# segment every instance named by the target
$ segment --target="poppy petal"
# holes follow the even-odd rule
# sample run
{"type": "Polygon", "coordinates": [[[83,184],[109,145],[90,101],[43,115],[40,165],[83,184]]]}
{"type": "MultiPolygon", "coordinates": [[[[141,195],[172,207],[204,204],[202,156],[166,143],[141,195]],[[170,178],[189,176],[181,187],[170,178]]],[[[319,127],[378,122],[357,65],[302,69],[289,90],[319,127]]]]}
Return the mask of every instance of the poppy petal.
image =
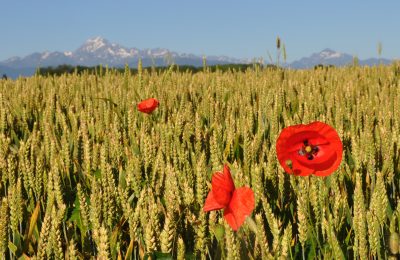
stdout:
{"type": "Polygon", "coordinates": [[[144,100],[140,102],[137,106],[138,110],[144,113],[146,113],[148,114],[152,112],[158,107],[159,103],[160,102],[156,99],[154,98],[151,98],[144,100]]]}
{"type": "Polygon", "coordinates": [[[326,124],[318,121],[305,125],[290,126],[283,129],[277,140],[276,147],[278,160],[286,172],[301,176],[306,176],[310,174],[314,174],[318,176],[326,176],[335,171],[338,167],[342,159],[342,152],[343,148],[340,138],[334,128],[326,124]],[[314,154],[312,154],[311,159],[306,156],[301,152],[304,147],[306,142],[313,146],[318,146],[318,151],[314,154]],[[289,160],[291,165],[286,165],[289,160]]]}
{"type": "Polygon", "coordinates": [[[317,177],[318,176],[324,177],[329,175],[333,172],[336,171],[340,164],[342,160],[342,152],[335,154],[335,160],[333,164],[328,168],[327,168],[324,170],[319,170],[314,173],[317,177]]]}
{"type": "Polygon", "coordinates": [[[224,217],[233,230],[237,230],[244,222],[247,216],[249,216],[253,210],[255,206],[254,194],[251,188],[245,187],[237,189],[233,192],[233,195],[228,207],[224,211],[224,217]]]}
{"type": "Polygon", "coordinates": [[[212,177],[212,189],[213,195],[215,199],[220,205],[224,205],[226,207],[229,203],[230,199],[231,201],[232,194],[235,188],[230,172],[229,167],[225,164],[223,172],[216,172],[212,177]]]}
{"type": "Polygon", "coordinates": [[[309,129],[315,131],[326,138],[326,139],[331,140],[338,139],[340,142],[340,139],[337,133],[334,128],[333,129],[330,125],[317,121],[316,122],[310,123],[308,126],[309,129]]]}
{"type": "Polygon", "coordinates": [[[239,226],[231,209],[229,207],[224,210],[224,217],[226,221],[233,230],[236,231],[238,230],[239,226]]]}
{"type": "MultiPolygon", "coordinates": [[[[332,149],[331,145],[321,145],[323,146],[318,146],[319,150],[317,154],[314,155],[312,160],[307,159],[307,157],[298,153],[298,151],[293,152],[292,155],[293,158],[298,161],[302,164],[309,167],[312,167],[326,163],[333,156],[335,156],[336,152],[334,149],[332,149]]],[[[334,162],[331,162],[331,163],[327,165],[330,165],[334,162]]]]}
{"type": "Polygon", "coordinates": [[[313,171],[318,171],[325,170],[329,168],[334,164],[337,157],[335,153],[333,153],[330,157],[326,157],[318,163],[311,163],[309,162],[313,162],[308,160],[303,158],[300,160],[296,160],[298,163],[304,166],[310,168],[315,170],[313,171]]]}
{"type": "Polygon", "coordinates": [[[218,203],[216,200],[212,191],[210,191],[206,199],[205,204],[203,208],[204,211],[218,210],[224,208],[225,206],[218,203]]]}
{"type": "Polygon", "coordinates": [[[292,149],[291,147],[290,151],[294,151],[294,150],[298,151],[303,145],[304,147],[304,141],[307,141],[306,140],[310,143],[314,145],[325,145],[329,143],[327,139],[323,136],[318,133],[311,131],[302,131],[304,132],[299,132],[292,135],[291,137],[287,138],[286,143],[291,144],[292,149]]]}
{"type": "Polygon", "coordinates": [[[307,176],[315,172],[314,171],[314,170],[309,168],[305,165],[299,163],[296,159],[292,159],[296,157],[294,156],[289,153],[281,153],[277,152],[278,156],[278,160],[281,165],[284,169],[286,173],[293,174],[297,176],[307,176]],[[289,160],[291,163],[290,167],[288,164],[289,160]]]}
{"type": "Polygon", "coordinates": [[[307,166],[300,163],[296,160],[293,160],[292,163],[292,169],[290,173],[291,173],[297,176],[307,176],[315,173],[315,170],[311,168],[307,167],[307,166]]]}

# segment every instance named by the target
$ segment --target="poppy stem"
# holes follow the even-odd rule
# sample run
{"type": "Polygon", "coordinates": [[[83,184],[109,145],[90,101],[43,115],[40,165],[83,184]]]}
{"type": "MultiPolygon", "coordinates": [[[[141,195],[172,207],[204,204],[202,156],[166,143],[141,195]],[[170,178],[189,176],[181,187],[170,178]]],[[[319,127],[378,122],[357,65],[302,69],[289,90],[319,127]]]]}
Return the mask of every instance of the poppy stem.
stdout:
{"type": "MultiPolygon", "coordinates": [[[[312,220],[311,213],[312,211],[310,203],[308,201],[307,206],[307,212],[308,214],[307,221],[310,225],[309,226],[311,227],[311,231],[316,238],[317,243],[319,248],[323,248],[322,247],[319,241],[319,235],[318,228],[313,223],[315,222],[312,220]]],[[[307,187],[309,190],[310,186],[310,180],[311,176],[308,176],[307,179],[307,187]]]]}

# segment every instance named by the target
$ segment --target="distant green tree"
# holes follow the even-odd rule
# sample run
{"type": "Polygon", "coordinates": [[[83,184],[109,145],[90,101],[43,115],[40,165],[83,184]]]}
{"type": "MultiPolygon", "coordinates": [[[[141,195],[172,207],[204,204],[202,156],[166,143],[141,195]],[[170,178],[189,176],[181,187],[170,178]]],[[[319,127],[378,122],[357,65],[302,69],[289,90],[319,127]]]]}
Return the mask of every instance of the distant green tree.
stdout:
{"type": "Polygon", "coordinates": [[[318,64],[314,66],[315,71],[317,69],[324,69],[335,68],[335,66],[331,64],[318,64]]]}
{"type": "MultiPolygon", "coordinates": [[[[57,76],[65,74],[71,74],[76,73],[78,74],[87,73],[95,75],[104,75],[106,70],[102,69],[101,65],[93,67],[79,66],[75,66],[63,64],[56,67],[51,66],[43,68],[38,69],[37,72],[39,75],[48,76],[57,76]]],[[[150,73],[160,73],[169,70],[176,72],[179,71],[193,74],[198,72],[203,71],[204,67],[198,67],[190,65],[182,65],[180,66],[176,65],[172,67],[168,66],[162,66],[156,67],[152,66],[143,68],[143,72],[146,71],[150,73]]],[[[221,65],[207,65],[207,70],[213,72],[217,71],[224,72],[233,71],[240,72],[244,72],[249,69],[255,69],[254,64],[225,64],[221,65]]],[[[138,73],[138,70],[135,68],[129,68],[132,76],[138,73]]],[[[111,68],[120,73],[125,73],[125,68],[111,68]]],[[[267,65],[266,68],[276,68],[276,65],[267,65]]]]}

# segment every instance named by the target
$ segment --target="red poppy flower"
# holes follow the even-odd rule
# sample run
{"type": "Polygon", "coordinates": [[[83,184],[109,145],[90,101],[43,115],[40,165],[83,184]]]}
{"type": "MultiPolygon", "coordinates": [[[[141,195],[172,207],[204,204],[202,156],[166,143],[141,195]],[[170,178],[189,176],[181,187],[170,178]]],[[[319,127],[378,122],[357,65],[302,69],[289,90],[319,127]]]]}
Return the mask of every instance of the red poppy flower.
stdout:
{"type": "Polygon", "coordinates": [[[306,176],[312,174],[319,176],[327,176],[334,172],[339,166],[342,159],[342,154],[343,148],[342,143],[336,131],[330,126],[321,122],[314,122],[307,125],[302,124],[288,127],[283,129],[277,141],[276,146],[277,156],[280,163],[287,173],[302,176],[306,176]]]}
{"type": "Polygon", "coordinates": [[[156,99],[154,98],[151,98],[144,100],[140,102],[137,106],[138,110],[144,113],[146,113],[148,114],[152,112],[158,107],[159,103],[160,102],[156,99]]]}
{"type": "Polygon", "coordinates": [[[253,191],[247,187],[243,187],[236,190],[231,176],[229,167],[225,164],[224,167],[223,172],[217,172],[213,174],[212,181],[212,188],[207,197],[203,210],[206,211],[224,209],[224,217],[233,230],[237,231],[244,222],[247,216],[251,214],[255,204],[253,191]]]}

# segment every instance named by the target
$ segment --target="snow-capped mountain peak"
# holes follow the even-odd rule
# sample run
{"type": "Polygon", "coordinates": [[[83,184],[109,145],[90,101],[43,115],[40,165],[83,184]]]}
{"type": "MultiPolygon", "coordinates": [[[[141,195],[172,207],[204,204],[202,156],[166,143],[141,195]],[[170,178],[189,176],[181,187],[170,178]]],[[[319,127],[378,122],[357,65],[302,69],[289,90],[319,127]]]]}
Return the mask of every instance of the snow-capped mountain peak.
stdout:
{"type": "MultiPolygon", "coordinates": [[[[116,43],[112,43],[101,37],[97,36],[89,39],[75,51],[52,52],[46,51],[40,53],[36,52],[21,58],[19,57],[13,57],[0,62],[0,67],[7,68],[7,70],[3,69],[0,73],[8,73],[9,70],[17,76],[17,71],[22,71],[27,76],[27,72],[34,73],[35,68],[40,67],[56,66],[64,64],[90,66],[95,66],[101,64],[113,67],[123,67],[126,63],[131,67],[136,67],[138,63],[139,58],[142,59],[143,66],[166,66],[172,62],[179,65],[203,66],[203,56],[187,53],[177,53],[164,48],[143,49],[129,48],[123,46],[116,43]]],[[[337,66],[352,64],[353,60],[353,56],[330,49],[326,49],[288,64],[292,68],[311,68],[317,65],[327,65],[331,64],[337,66]]],[[[243,63],[251,63],[252,59],[240,59],[224,56],[206,56],[208,65],[243,63]]],[[[391,60],[377,59],[359,60],[360,65],[388,64],[391,60]]]]}
{"type": "Polygon", "coordinates": [[[91,38],[86,41],[80,48],[82,50],[89,52],[94,52],[103,47],[110,44],[107,40],[99,36],[96,37],[92,38],[91,38]]]}
{"type": "MultiPolygon", "coordinates": [[[[37,52],[22,58],[17,57],[1,62],[0,65],[6,66],[10,68],[20,69],[21,68],[31,68],[53,66],[57,66],[62,64],[91,66],[95,66],[101,64],[108,65],[114,67],[123,67],[126,63],[133,67],[137,66],[139,58],[141,58],[143,66],[164,66],[172,62],[181,65],[187,65],[202,66],[202,56],[190,54],[180,54],[164,48],[143,49],[129,48],[123,46],[116,43],[112,43],[102,37],[98,36],[86,40],[79,48],[74,51],[52,52],[47,51],[40,53],[37,52]]],[[[239,63],[247,63],[247,60],[230,58],[223,56],[208,56],[207,63],[211,65],[216,64],[239,63]]]]}
{"type": "Polygon", "coordinates": [[[302,58],[299,60],[293,62],[289,65],[293,68],[311,68],[317,65],[330,65],[341,66],[346,65],[352,62],[353,60],[353,56],[343,53],[335,51],[331,49],[327,48],[317,53],[312,54],[311,56],[302,58]]]}
{"type": "Polygon", "coordinates": [[[326,49],[322,50],[319,54],[320,57],[324,59],[340,58],[343,54],[341,52],[337,52],[330,49],[326,49]]]}
{"type": "MultiPolygon", "coordinates": [[[[335,51],[327,48],[317,53],[312,54],[311,56],[302,58],[291,63],[290,66],[292,68],[302,68],[300,69],[312,68],[318,65],[326,65],[343,66],[353,64],[354,59],[353,56],[345,53],[335,51]]],[[[371,66],[381,64],[390,64],[392,60],[384,59],[377,59],[372,58],[364,60],[359,60],[359,65],[367,65],[371,66]]]]}
{"type": "Polygon", "coordinates": [[[41,59],[45,59],[49,57],[51,53],[49,51],[45,51],[43,54],[42,52],[41,59]]]}

